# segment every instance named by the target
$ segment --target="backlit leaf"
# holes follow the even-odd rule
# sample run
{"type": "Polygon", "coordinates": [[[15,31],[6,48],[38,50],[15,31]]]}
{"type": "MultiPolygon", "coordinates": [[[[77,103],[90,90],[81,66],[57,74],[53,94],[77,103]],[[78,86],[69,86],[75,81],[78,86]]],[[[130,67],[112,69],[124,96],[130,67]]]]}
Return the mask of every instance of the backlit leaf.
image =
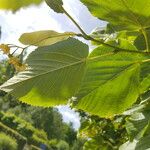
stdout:
{"type": "Polygon", "coordinates": [[[150,5],[150,1],[148,0],[81,0],[88,8],[91,12],[92,14],[100,19],[107,21],[114,26],[116,30],[128,30],[126,29],[134,30],[138,30],[140,29],[149,27],[150,23],[150,10],[149,12],[150,5]]]}
{"type": "Polygon", "coordinates": [[[39,106],[45,106],[45,107],[58,105],[61,104],[66,104],[69,98],[70,98],[75,94],[78,89],[85,70],[86,58],[88,54],[88,46],[77,40],[73,39],[69,39],[64,41],[63,41],[50,46],[41,47],[37,49],[29,55],[26,62],[28,65],[28,69],[25,71],[20,73],[9,80],[3,85],[0,88],[5,91],[10,93],[17,98],[23,102],[34,105],[39,106]]]}
{"type": "Polygon", "coordinates": [[[113,53],[113,49],[108,47],[102,46],[100,46],[92,52],[88,60],[87,65],[87,70],[80,90],[77,96],[78,98],[78,103],[76,107],[83,110],[92,113],[90,114],[98,115],[101,117],[111,117],[116,114],[120,114],[121,113],[131,106],[137,99],[139,95],[140,76],[140,72],[141,62],[145,59],[146,56],[139,54],[131,54],[123,52],[113,53]]]}
{"type": "Polygon", "coordinates": [[[50,30],[42,30],[44,31],[39,31],[28,33],[26,33],[22,34],[20,38],[19,39],[20,42],[25,45],[30,45],[41,46],[45,46],[53,44],[60,41],[68,39],[71,36],[75,36],[75,33],[71,32],[60,33],[50,30]]]}

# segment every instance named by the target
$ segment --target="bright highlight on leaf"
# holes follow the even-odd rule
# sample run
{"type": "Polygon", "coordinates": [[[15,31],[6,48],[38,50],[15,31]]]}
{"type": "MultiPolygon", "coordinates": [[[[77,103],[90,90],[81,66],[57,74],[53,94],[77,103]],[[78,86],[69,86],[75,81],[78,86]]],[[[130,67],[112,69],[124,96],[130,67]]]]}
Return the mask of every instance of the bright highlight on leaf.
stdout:
{"type": "Polygon", "coordinates": [[[53,44],[57,42],[65,40],[72,36],[75,36],[76,34],[72,32],[59,33],[51,30],[42,30],[44,31],[39,31],[28,33],[26,33],[22,34],[20,38],[19,39],[20,42],[25,45],[30,45],[41,46],[45,46],[53,44]]]}

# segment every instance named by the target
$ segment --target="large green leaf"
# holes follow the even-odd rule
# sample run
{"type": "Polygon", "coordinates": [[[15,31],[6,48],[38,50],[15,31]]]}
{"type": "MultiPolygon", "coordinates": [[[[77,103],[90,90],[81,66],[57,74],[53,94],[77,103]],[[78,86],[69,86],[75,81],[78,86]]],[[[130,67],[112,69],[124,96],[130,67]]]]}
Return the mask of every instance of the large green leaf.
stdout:
{"type": "MultiPolygon", "coordinates": [[[[139,95],[140,68],[143,61],[143,60],[147,59],[146,56],[139,54],[131,54],[123,52],[113,53],[113,49],[104,46],[100,46],[92,52],[88,60],[87,65],[87,70],[80,90],[77,96],[78,100],[78,103],[76,107],[83,110],[92,113],[90,114],[98,115],[102,117],[111,117],[115,114],[119,114],[121,113],[132,105],[137,99],[139,95]]],[[[131,48],[131,45],[127,46],[131,48]]]]}
{"type": "MultiPolygon", "coordinates": [[[[143,79],[140,85],[140,89],[141,93],[146,92],[150,87],[150,73],[148,76],[143,79]]],[[[150,66],[150,63],[149,64],[150,66]]],[[[148,69],[148,68],[147,67],[147,69],[148,69]]]]}
{"type": "Polygon", "coordinates": [[[81,0],[89,9],[92,13],[95,16],[110,23],[114,26],[116,30],[124,30],[128,29],[137,30],[144,28],[146,28],[150,26],[150,9],[149,11],[150,5],[150,1],[148,0],[81,0]]]}
{"type": "Polygon", "coordinates": [[[50,30],[42,30],[44,31],[39,31],[28,33],[26,33],[22,34],[20,38],[19,39],[20,42],[25,45],[30,45],[41,46],[45,46],[50,45],[63,40],[67,39],[71,36],[75,36],[75,33],[71,32],[60,33],[50,30]]]}
{"type": "Polygon", "coordinates": [[[22,7],[23,7],[33,4],[39,4],[43,1],[41,0],[0,0],[0,9],[3,9],[15,11],[22,7]]]}
{"type": "Polygon", "coordinates": [[[0,88],[5,91],[10,93],[23,102],[34,105],[39,106],[52,106],[62,104],[66,104],[68,99],[72,97],[76,92],[79,86],[85,70],[86,58],[88,54],[88,46],[79,41],[75,39],[69,39],[64,41],[63,41],[50,46],[41,47],[37,49],[29,55],[26,62],[28,65],[28,69],[25,71],[20,73],[16,76],[9,80],[3,85],[0,88]]]}

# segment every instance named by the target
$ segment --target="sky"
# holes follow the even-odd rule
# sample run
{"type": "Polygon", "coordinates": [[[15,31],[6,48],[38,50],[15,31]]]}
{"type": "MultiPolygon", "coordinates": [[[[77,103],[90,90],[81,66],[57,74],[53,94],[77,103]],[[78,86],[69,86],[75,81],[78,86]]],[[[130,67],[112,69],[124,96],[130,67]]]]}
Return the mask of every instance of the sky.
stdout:
{"type": "MultiPolygon", "coordinates": [[[[30,6],[26,8],[22,8],[14,14],[10,11],[4,11],[0,10],[0,24],[2,32],[0,43],[8,43],[20,45],[18,41],[18,39],[22,33],[35,31],[40,30],[54,30],[58,32],[72,31],[77,33],[80,31],[74,25],[65,15],[56,13],[52,10],[50,10],[48,6],[44,3],[40,5],[35,7],[36,6],[30,6]]],[[[64,7],[67,11],[80,25],[88,35],[91,31],[97,27],[104,27],[106,23],[97,19],[97,18],[93,17],[85,6],[78,0],[64,0],[64,7]]],[[[65,122],[73,122],[74,126],[75,129],[79,128],[80,124],[79,119],[79,115],[67,107],[61,107],[63,106],[59,107],[59,111],[63,114],[63,118],[65,122]]]]}

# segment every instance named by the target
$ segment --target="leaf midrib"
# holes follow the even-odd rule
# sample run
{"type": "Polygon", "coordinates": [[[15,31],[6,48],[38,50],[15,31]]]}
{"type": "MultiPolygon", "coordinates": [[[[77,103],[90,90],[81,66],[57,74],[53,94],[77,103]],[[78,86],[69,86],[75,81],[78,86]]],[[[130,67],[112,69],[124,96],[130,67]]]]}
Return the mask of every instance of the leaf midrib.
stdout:
{"type": "MultiPolygon", "coordinates": [[[[62,66],[62,67],[51,70],[38,75],[36,75],[32,77],[30,77],[24,80],[14,83],[13,84],[14,85],[18,85],[16,88],[20,86],[21,83],[31,80],[36,78],[50,73],[53,72],[63,69],[65,69],[65,68],[73,66],[81,63],[86,62],[86,59],[83,59],[79,61],[71,64],[69,65],[62,66]]],[[[12,86],[12,84],[8,85],[4,86],[0,86],[1,88],[5,88],[6,87],[12,86]]],[[[24,73],[23,71],[22,73],[24,73]]]]}
{"type": "Polygon", "coordinates": [[[88,95],[89,95],[102,86],[108,82],[116,78],[121,74],[124,72],[133,65],[134,65],[138,62],[135,62],[129,65],[121,71],[118,73],[112,76],[111,78],[97,86],[97,87],[91,90],[90,89],[90,93],[88,90],[88,94],[84,96],[83,95],[81,99],[88,97],[88,95]]]}

